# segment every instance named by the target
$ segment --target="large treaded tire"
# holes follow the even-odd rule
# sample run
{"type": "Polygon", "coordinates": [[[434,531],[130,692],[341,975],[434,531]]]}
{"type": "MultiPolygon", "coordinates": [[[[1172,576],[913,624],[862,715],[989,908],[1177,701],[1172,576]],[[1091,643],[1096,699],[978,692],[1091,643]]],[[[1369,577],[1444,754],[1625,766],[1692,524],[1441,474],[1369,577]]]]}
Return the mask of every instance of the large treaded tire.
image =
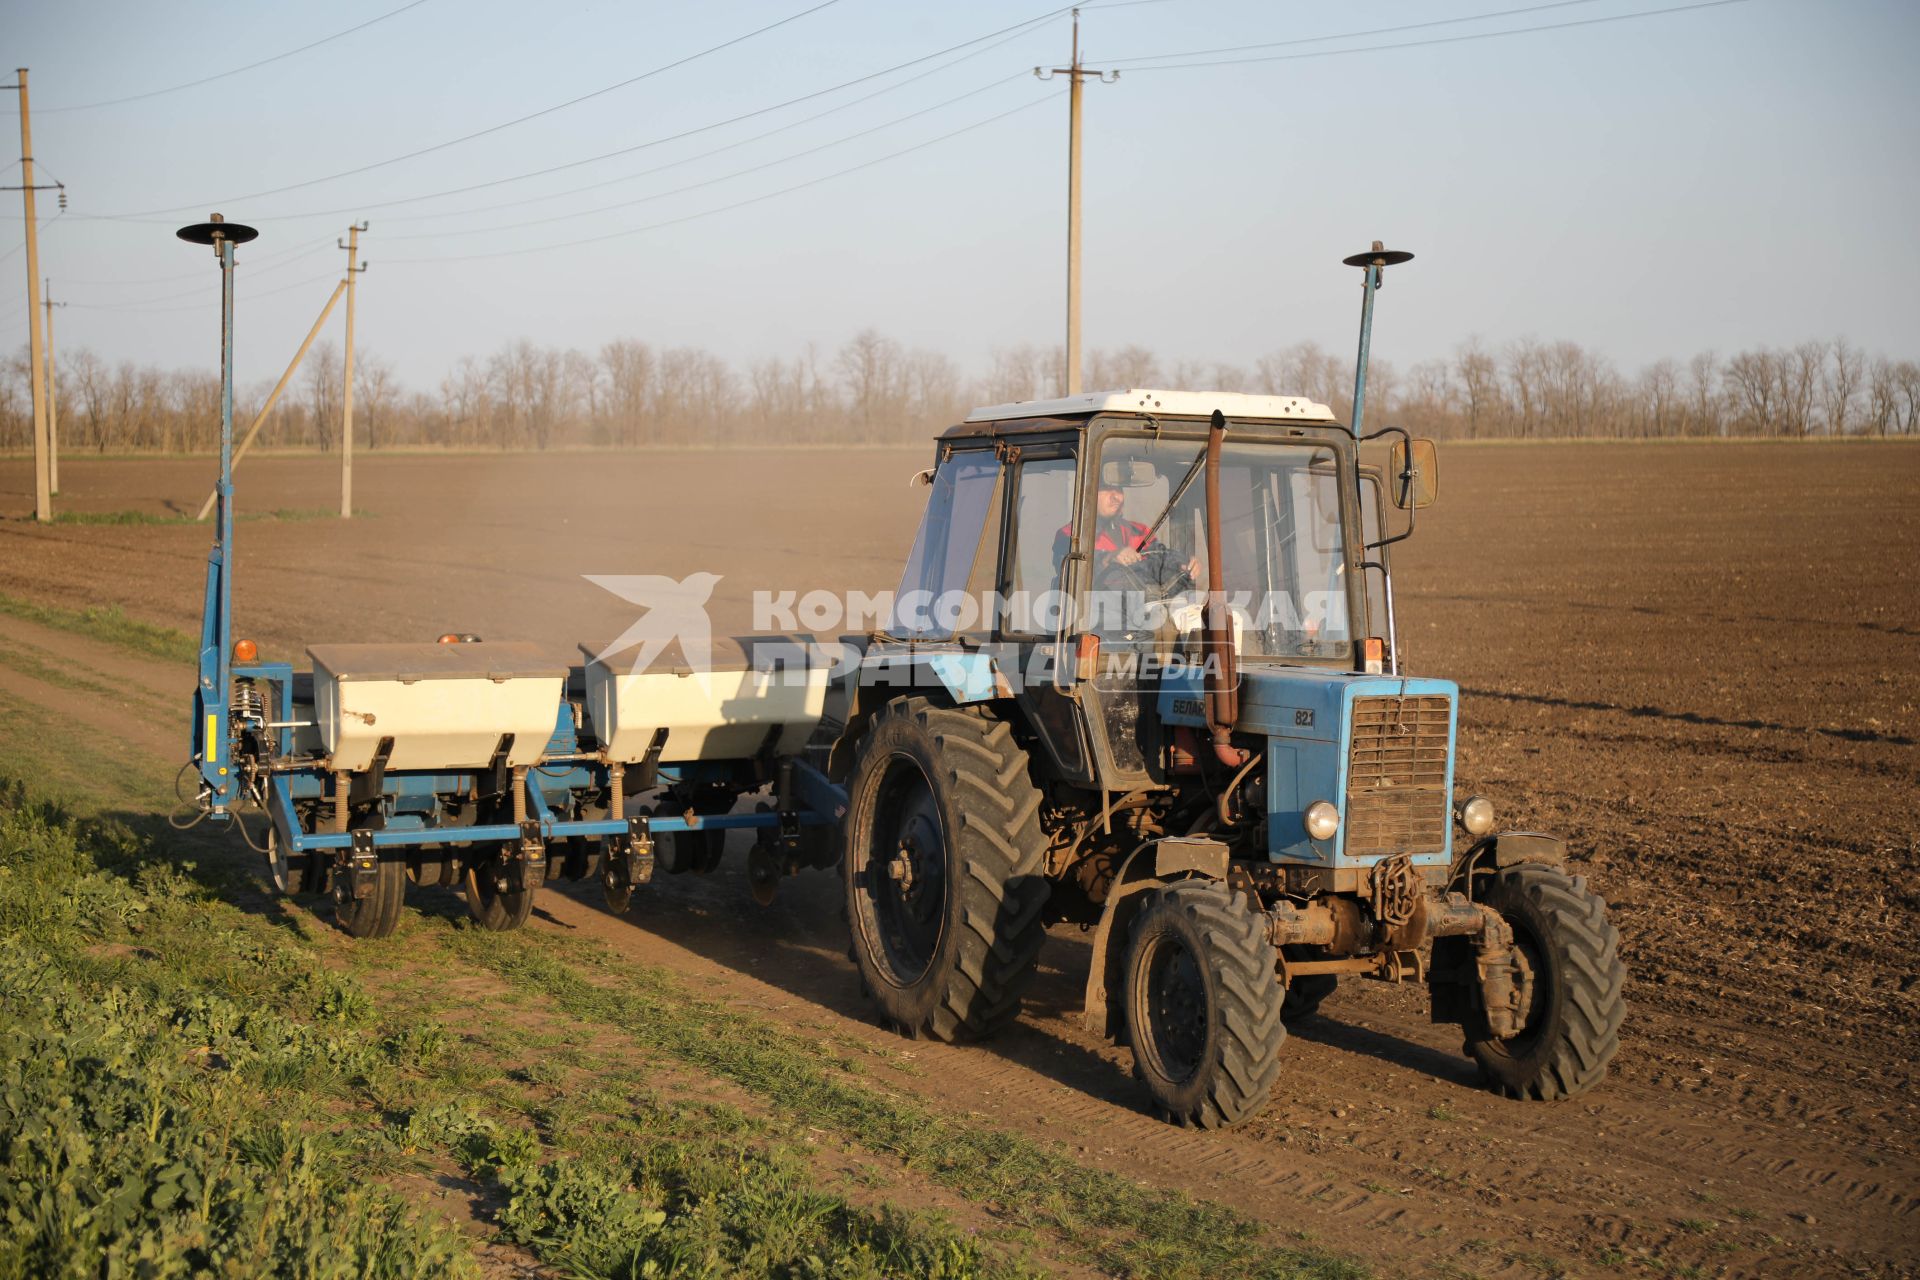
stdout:
{"type": "Polygon", "coordinates": [[[846,822],[845,901],[853,960],[884,1021],[909,1038],[928,1036],[943,1041],[989,1036],[1016,1017],[1045,936],[1041,912],[1049,894],[1043,870],[1047,842],[1038,817],[1042,797],[1028,775],[1028,757],[1005,723],[980,712],[943,708],[920,696],[894,699],[875,715],[852,769],[846,822]],[[919,881],[905,883],[890,873],[904,842],[916,845],[909,859],[919,881]]]}
{"type": "Polygon", "coordinates": [[[1153,892],[1135,920],[1125,967],[1125,1010],[1136,1070],[1165,1119],[1183,1126],[1213,1129],[1236,1124],[1257,1111],[1267,1100],[1280,1072],[1279,1055],[1286,1036],[1283,1012],[1285,989],[1277,977],[1274,951],[1257,914],[1220,882],[1190,878],[1153,892]]]}
{"type": "Polygon", "coordinates": [[[1477,1013],[1468,1022],[1468,1052],[1477,1060],[1488,1088],[1508,1098],[1548,1101],[1578,1096],[1601,1082],[1617,1049],[1625,1010],[1625,969],[1618,955],[1618,933],[1607,917],[1605,901],[1587,887],[1585,880],[1550,866],[1523,864],[1498,872],[1480,885],[1477,900],[1499,912],[1513,930],[1516,945],[1532,969],[1532,991],[1524,1030],[1511,1040],[1499,1041],[1488,1034],[1483,1014],[1477,1013]]]}

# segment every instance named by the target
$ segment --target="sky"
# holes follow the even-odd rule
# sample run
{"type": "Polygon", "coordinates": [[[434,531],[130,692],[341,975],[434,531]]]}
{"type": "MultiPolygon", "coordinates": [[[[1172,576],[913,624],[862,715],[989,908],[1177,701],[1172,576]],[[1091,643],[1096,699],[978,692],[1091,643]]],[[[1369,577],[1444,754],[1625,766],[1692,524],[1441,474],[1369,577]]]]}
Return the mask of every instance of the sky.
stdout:
{"type": "MultiPolygon", "coordinates": [[[[981,369],[995,347],[1059,343],[1065,325],[1066,83],[1031,73],[1067,61],[1071,18],[1040,0],[733,0],[695,5],[625,0],[337,0],[332,4],[0,0],[0,65],[30,67],[37,180],[65,183],[68,211],[40,193],[42,275],[52,278],[60,345],[168,368],[217,364],[217,270],[207,250],[176,241],[172,230],[216,211],[262,232],[241,254],[237,372],[244,382],[277,375],[333,288],[347,224],[365,220],[357,338],[416,387],[432,388],[456,359],[519,339],[590,350],[615,337],[705,348],[735,363],[833,350],[864,327],[981,369]]],[[[1399,366],[1446,356],[1467,340],[1573,339],[1632,369],[1658,358],[1847,335],[1871,352],[1920,359],[1920,76],[1920,4],[1904,0],[1571,0],[1131,1],[1082,8],[1084,64],[1121,75],[1085,88],[1085,344],[1242,365],[1302,339],[1345,353],[1357,327],[1358,275],[1339,261],[1377,239],[1418,256],[1388,274],[1374,351],[1399,366]]],[[[0,202],[0,347],[25,343],[25,271],[19,206],[0,202]]]]}

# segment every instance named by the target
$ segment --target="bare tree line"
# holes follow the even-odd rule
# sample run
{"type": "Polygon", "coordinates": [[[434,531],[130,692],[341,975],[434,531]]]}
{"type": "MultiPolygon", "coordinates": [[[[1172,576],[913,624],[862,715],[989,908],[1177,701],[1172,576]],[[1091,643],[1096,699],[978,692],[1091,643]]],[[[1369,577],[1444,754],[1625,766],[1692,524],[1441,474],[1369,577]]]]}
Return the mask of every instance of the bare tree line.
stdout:
{"type": "MultiPolygon", "coordinates": [[[[738,370],[711,352],[620,338],[591,353],[515,340],[488,357],[463,357],[432,391],[404,387],[389,361],[362,348],[355,359],[356,448],[421,447],[532,449],[772,442],[888,444],[919,442],[975,405],[1049,398],[1063,382],[1061,349],[1024,345],[994,350],[986,369],[970,377],[943,353],[910,350],[868,328],[827,356],[811,345],[792,359],[765,358],[738,370]]],[[[1474,338],[1446,357],[1399,368],[1384,360],[1373,363],[1368,420],[1447,438],[1920,436],[1920,362],[1873,357],[1841,338],[1654,363],[1631,375],[1576,342],[1523,339],[1496,348],[1474,338]]],[[[58,376],[62,448],[82,452],[200,452],[217,446],[219,380],[214,372],[110,363],[87,349],[61,352],[58,376]]],[[[1139,345],[1096,350],[1088,356],[1084,382],[1089,388],[1160,386],[1300,395],[1328,404],[1345,421],[1351,409],[1352,361],[1307,341],[1269,354],[1248,367],[1186,360],[1168,363],[1139,345]]],[[[262,430],[262,446],[329,449],[338,444],[342,360],[337,346],[317,345],[262,430]]],[[[31,417],[25,349],[0,366],[0,451],[31,448],[31,417]]],[[[236,421],[251,423],[272,385],[264,382],[237,394],[236,421]]]]}

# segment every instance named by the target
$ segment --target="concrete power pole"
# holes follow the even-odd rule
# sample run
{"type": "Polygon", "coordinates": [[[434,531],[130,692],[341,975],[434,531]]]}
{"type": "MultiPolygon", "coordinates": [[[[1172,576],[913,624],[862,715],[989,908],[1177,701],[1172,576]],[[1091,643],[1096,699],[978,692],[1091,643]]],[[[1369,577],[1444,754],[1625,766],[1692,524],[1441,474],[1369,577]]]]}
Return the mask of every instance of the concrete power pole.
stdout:
{"type": "Polygon", "coordinates": [[[355,313],[355,284],[357,275],[365,271],[367,265],[361,260],[356,267],[358,234],[367,229],[368,223],[350,224],[347,241],[336,243],[347,252],[345,341],[343,410],[341,517],[352,518],[352,476],[355,313]]]}
{"type": "Polygon", "coordinates": [[[1081,190],[1082,83],[1088,76],[1105,83],[1116,81],[1120,73],[1083,68],[1080,61],[1079,40],[1079,8],[1072,10],[1073,30],[1070,65],[1064,68],[1034,69],[1037,77],[1048,80],[1055,75],[1068,75],[1070,116],[1068,171],[1067,316],[1065,356],[1065,395],[1075,395],[1081,391],[1081,190]]]}
{"type": "MultiPolygon", "coordinates": [[[[43,342],[40,324],[40,288],[35,191],[50,187],[35,187],[33,167],[27,68],[19,68],[15,88],[18,92],[22,151],[23,185],[17,189],[23,192],[28,299],[30,381],[34,429],[36,520],[51,522],[53,485],[50,467],[48,423],[43,342]]],[[[62,189],[60,184],[50,184],[51,189],[62,189]]]]}
{"type": "Polygon", "coordinates": [[[46,313],[46,355],[47,431],[50,493],[57,496],[60,492],[56,372],[57,364],[54,337],[53,313],[54,307],[63,307],[68,304],[52,300],[50,280],[46,280],[43,303],[46,313]]]}

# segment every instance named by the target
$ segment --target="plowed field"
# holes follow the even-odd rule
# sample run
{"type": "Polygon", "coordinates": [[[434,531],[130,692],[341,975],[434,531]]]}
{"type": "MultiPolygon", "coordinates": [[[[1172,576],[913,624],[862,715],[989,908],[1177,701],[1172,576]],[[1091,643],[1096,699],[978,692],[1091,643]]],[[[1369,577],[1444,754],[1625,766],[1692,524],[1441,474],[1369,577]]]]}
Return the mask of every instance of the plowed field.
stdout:
{"type": "MultiPolygon", "coordinates": [[[[1920,446],[1851,444],[1476,445],[1442,449],[1441,498],[1395,559],[1402,633],[1411,668],[1462,684],[1460,785],[1493,798],[1504,825],[1560,832],[1614,912],[1631,976],[1629,1024],[1609,1082],[1579,1101],[1542,1107],[1479,1092],[1455,1030],[1426,1024],[1423,992],[1350,981],[1289,1042],[1281,1092],[1258,1120],[1224,1135],[1175,1132],[1145,1115],[1125,1057],[1078,1027],[1082,936],[1063,928],[1044,952],[1044,976],[1016,1031],[988,1046],[902,1045],[923,1069],[891,1083],[953,1110],[1057,1139],[1095,1163],[1148,1183],[1223,1201],[1400,1275],[1702,1274],[1901,1275],[1920,1269],[1920,994],[1913,963],[1920,891],[1920,446]]],[[[926,450],[477,457],[361,457],[356,466],[360,519],[264,518],[240,524],[236,619],[269,656],[296,657],[307,642],[428,638],[450,629],[562,643],[605,640],[630,621],[625,604],[581,579],[581,573],[721,573],[716,622],[744,631],[752,590],[891,587],[926,491],[907,487],[926,450]]],[[[753,907],[736,858],[719,876],[663,879],[617,919],[590,893],[548,895],[533,929],[587,932],[778,1020],[876,1040],[848,963],[832,877],[790,880],[772,909],[753,907]]],[[[207,532],[181,523],[31,525],[31,467],[0,459],[0,593],[74,608],[111,603],[140,619],[196,632],[207,532]]],[[[186,672],[0,616],[2,691],[71,726],[174,761],[186,753],[186,672]],[[45,664],[70,664],[85,680],[49,682],[45,664]]],[[[63,510],[165,514],[196,510],[212,468],[206,460],[65,460],[63,510]]],[[[338,499],[328,459],[249,460],[240,475],[241,510],[318,509],[338,499]]]]}

